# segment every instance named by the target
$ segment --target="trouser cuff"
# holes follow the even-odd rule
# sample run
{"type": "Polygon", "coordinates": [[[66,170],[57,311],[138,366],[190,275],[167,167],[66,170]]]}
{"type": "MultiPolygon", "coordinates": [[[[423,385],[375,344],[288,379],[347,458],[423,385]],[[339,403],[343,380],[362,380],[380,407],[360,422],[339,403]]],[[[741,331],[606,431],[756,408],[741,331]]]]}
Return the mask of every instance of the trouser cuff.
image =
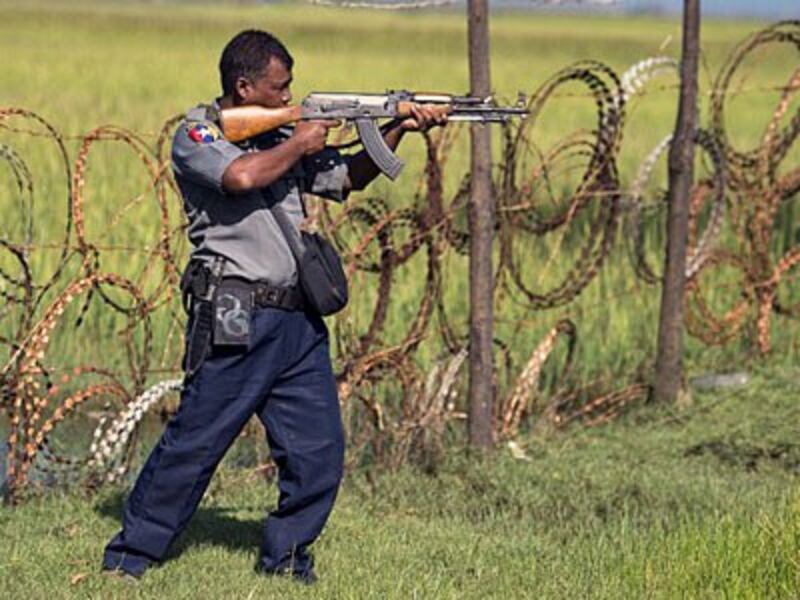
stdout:
{"type": "Polygon", "coordinates": [[[264,573],[283,573],[304,574],[313,570],[314,562],[312,556],[304,551],[297,553],[288,553],[278,560],[263,556],[259,560],[257,566],[257,570],[264,573]]]}
{"type": "Polygon", "coordinates": [[[126,552],[118,552],[110,550],[106,550],[103,557],[102,568],[105,570],[118,570],[134,577],[141,577],[148,568],[152,565],[152,561],[145,557],[136,555],[126,552]]]}

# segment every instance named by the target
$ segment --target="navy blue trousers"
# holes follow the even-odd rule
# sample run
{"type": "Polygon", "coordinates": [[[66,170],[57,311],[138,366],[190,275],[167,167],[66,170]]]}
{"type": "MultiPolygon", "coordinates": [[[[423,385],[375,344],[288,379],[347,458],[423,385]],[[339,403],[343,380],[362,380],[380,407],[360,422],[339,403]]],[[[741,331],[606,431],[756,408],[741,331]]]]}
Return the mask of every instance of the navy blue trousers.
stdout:
{"type": "Polygon", "coordinates": [[[162,560],[174,538],[181,532],[196,509],[220,460],[254,413],[264,424],[273,459],[278,467],[279,506],[266,518],[258,567],[266,572],[290,570],[302,574],[312,567],[312,559],[305,549],[318,537],[332,509],[342,475],[344,442],[336,387],[329,356],[328,332],[320,316],[268,308],[253,312],[249,349],[240,353],[214,348],[193,377],[186,382],[179,407],[143,468],[126,503],[122,529],[105,548],[103,567],[140,575],[152,563],[162,560]]]}

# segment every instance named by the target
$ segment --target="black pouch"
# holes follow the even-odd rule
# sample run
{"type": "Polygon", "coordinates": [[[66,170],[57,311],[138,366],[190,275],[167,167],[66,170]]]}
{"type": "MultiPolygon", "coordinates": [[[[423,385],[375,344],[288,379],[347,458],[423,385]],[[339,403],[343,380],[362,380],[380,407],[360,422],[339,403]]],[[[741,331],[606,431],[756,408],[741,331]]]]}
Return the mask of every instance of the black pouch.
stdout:
{"type": "Polygon", "coordinates": [[[318,233],[297,230],[279,204],[273,201],[269,208],[287,243],[296,263],[298,280],[307,304],[317,313],[323,316],[331,315],[343,309],[348,301],[348,284],[340,258],[332,244],[318,233]]]}
{"type": "Polygon", "coordinates": [[[213,329],[213,343],[215,347],[238,348],[248,348],[250,340],[251,319],[254,303],[254,295],[252,286],[243,281],[231,280],[225,280],[215,289],[213,301],[214,322],[213,329]]]}
{"type": "Polygon", "coordinates": [[[305,297],[309,304],[320,314],[324,316],[336,313],[345,307],[348,301],[348,283],[338,254],[330,242],[317,233],[301,232],[303,251],[298,261],[298,278],[305,297]]]}

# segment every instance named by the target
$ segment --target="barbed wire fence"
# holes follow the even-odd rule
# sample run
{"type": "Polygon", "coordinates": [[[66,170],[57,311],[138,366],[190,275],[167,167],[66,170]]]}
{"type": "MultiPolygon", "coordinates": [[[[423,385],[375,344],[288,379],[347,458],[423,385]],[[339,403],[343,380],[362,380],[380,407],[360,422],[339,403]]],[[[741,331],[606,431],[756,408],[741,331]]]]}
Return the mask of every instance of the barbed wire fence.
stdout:
{"type": "MultiPolygon", "coordinates": [[[[180,389],[183,317],[176,285],[187,250],[180,197],[169,168],[168,142],[180,115],[167,120],[153,139],[123,128],[104,125],[79,138],[77,157],[71,159],[66,137],[44,118],[21,107],[0,108],[0,133],[19,144],[35,136],[51,142],[65,179],[64,224],[56,241],[36,243],[33,172],[12,145],[0,142],[0,158],[9,167],[21,224],[13,235],[0,227],[0,282],[3,362],[0,368],[0,392],[9,423],[7,489],[16,498],[35,479],[91,486],[121,479],[130,467],[141,419],[180,389]],[[124,204],[102,232],[87,229],[87,176],[92,148],[114,142],[131,151],[148,182],[143,192],[124,204]],[[98,304],[121,322],[119,340],[96,339],[126,361],[75,366],[59,353],[53,340],[82,326],[90,304],[98,304]],[[109,234],[152,196],[159,214],[158,235],[149,246],[117,242],[109,234]],[[85,455],[65,456],[53,448],[52,439],[76,414],[91,408],[101,414],[85,455]],[[144,258],[121,274],[108,266],[119,255],[144,258]],[[56,257],[44,262],[37,257],[44,249],[56,257]]],[[[645,252],[651,223],[665,212],[663,196],[647,192],[649,180],[671,140],[667,136],[642,161],[630,185],[622,183],[616,162],[624,145],[627,106],[663,74],[676,72],[674,59],[658,57],[638,62],[621,75],[598,61],[583,61],[557,72],[529,96],[530,118],[505,130],[495,184],[498,211],[495,304],[524,306],[548,330],[522,365],[515,365],[508,344],[497,339],[497,380],[506,382],[494,410],[496,439],[513,440],[532,417],[555,428],[578,422],[594,425],[609,421],[648,394],[647,374],[632,374],[627,381],[566,384],[574,362],[579,330],[571,318],[548,323],[548,311],[572,305],[605,268],[621,230],[630,249],[636,285],[658,285],[661,277],[645,252]],[[595,127],[566,137],[545,151],[536,145],[533,131],[547,108],[577,85],[595,105],[595,127]],[[553,272],[570,238],[583,240],[560,282],[541,290],[541,272],[553,272]],[[583,170],[573,190],[557,198],[550,179],[579,163],[583,170]],[[563,356],[553,394],[546,400],[538,392],[545,363],[563,356]],[[523,250],[536,240],[547,244],[549,258],[534,277],[523,250]]],[[[332,322],[339,393],[349,437],[352,464],[366,454],[391,468],[409,459],[425,460],[442,452],[446,430],[466,418],[459,388],[468,345],[445,295],[448,260],[467,252],[468,234],[463,225],[466,185],[447,197],[443,180],[462,128],[451,126],[426,136],[427,161],[413,208],[395,209],[385,199],[367,195],[336,210],[321,202],[311,216],[344,254],[348,277],[376,289],[366,325],[347,310],[332,322]],[[409,272],[425,285],[413,305],[395,291],[409,272]],[[390,319],[399,301],[408,304],[403,322],[390,319]],[[419,358],[433,348],[445,349],[436,361],[419,358]]],[[[782,95],[757,148],[742,151],[732,145],[724,117],[735,74],[749,54],[764,46],[788,44],[800,51],[800,22],[782,22],[750,36],[726,59],[715,81],[707,124],[695,140],[709,167],[692,189],[686,305],[688,333],[712,347],[740,340],[748,324],[757,332],[752,350],[762,356],[772,350],[771,323],[775,318],[793,324],[800,316],[800,302],[778,292],[797,278],[800,264],[800,243],[776,254],[777,220],[781,207],[795,201],[800,190],[800,165],[786,164],[800,131],[800,67],[780,89],[782,95]],[[707,300],[707,284],[719,269],[737,273],[737,284],[729,291],[733,306],[721,314],[707,300]],[[719,244],[722,228],[734,232],[735,241],[719,244]]]]}

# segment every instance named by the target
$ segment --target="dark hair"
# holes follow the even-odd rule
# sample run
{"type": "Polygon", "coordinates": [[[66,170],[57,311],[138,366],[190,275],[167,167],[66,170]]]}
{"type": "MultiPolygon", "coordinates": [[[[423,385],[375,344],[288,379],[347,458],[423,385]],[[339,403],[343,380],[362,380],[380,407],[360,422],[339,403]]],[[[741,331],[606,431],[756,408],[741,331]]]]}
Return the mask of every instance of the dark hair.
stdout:
{"type": "Polygon", "coordinates": [[[223,95],[229,95],[233,93],[236,81],[241,76],[255,81],[261,75],[272,57],[279,59],[288,69],[292,68],[294,61],[286,48],[278,39],[268,32],[257,30],[246,30],[239,33],[228,42],[222,53],[219,65],[223,95]]]}

